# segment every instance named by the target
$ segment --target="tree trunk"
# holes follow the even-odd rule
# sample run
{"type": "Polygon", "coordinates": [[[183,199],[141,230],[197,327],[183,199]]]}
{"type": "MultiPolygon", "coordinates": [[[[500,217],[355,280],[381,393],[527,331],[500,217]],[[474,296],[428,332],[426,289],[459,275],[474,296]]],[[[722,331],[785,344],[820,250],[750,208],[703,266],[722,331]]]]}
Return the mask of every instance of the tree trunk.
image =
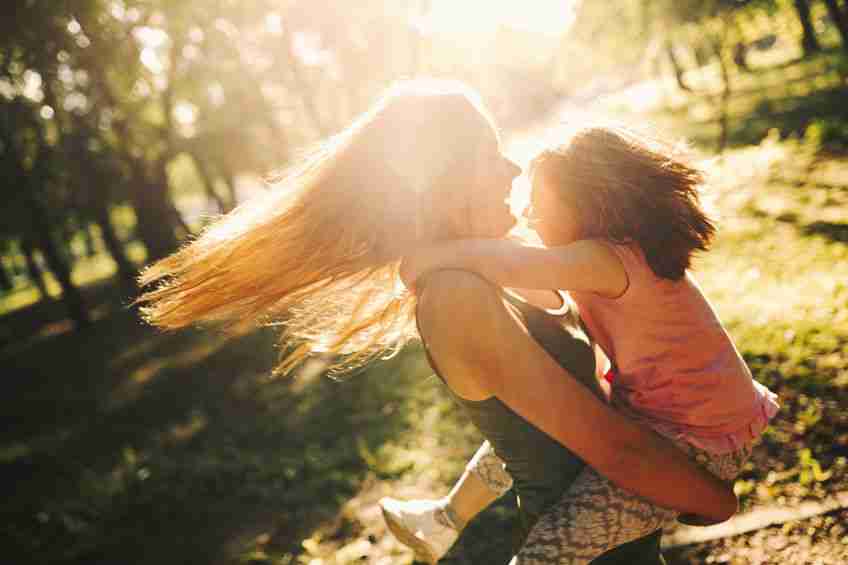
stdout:
{"type": "Polygon", "coordinates": [[[805,56],[822,50],[815,36],[815,30],[812,22],[808,0],[794,0],[794,4],[800,20],[803,29],[802,46],[805,56]]]}
{"type": "Polygon", "coordinates": [[[848,12],[844,12],[839,5],[838,0],[824,0],[830,16],[838,30],[842,40],[842,45],[844,50],[848,51],[848,12]]]}
{"type": "Polygon", "coordinates": [[[60,251],[53,241],[50,231],[49,223],[46,211],[34,196],[30,195],[28,202],[33,222],[33,227],[41,249],[44,254],[48,267],[59,282],[62,290],[62,297],[68,310],[69,315],[78,329],[91,325],[91,320],[85,307],[82,295],[77,287],[72,284],[70,266],[64,261],[60,251]]]}
{"type": "Polygon", "coordinates": [[[283,66],[288,72],[293,87],[293,91],[297,93],[304,108],[311,121],[313,126],[318,134],[321,138],[326,137],[330,132],[321,115],[315,102],[316,96],[313,87],[309,83],[293,50],[292,39],[287,32],[280,38],[283,46],[282,53],[285,60],[283,66]]]}
{"type": "Polygon", "coordinates": [[[186,239],[193,233],[169,195],[170,191],[167,170],[167,163],[169,158],[166,156],[159,159],[155,165],[156,179],[155,183],[158,188],[158,192],[164,196],[163,201],[168,207],[171,221],[171,225],[183,232],[179,239],[186,239]]]}
{"type": "Polygon", "coordinates": [[[734,63],[736,64],[739,69],[745,72],[752,72],[747,62],[748,46],[744,41],[738,41],[734,47],[733,56],[734,63]]]}
{"type": "Polygon", "coordinates": [[[0,289],[7,291],[11,291],[14,286],[12,279],[4,264],[0,261],[0,289]]]}
{"type": "Polygon", "coordinates": [[[105,202],[99,202],[93,211],[94,220],[99,227],[103,238],[104,244],[107,250],[117,266],[119,278],[123,287],[134,294],[137,289],[135,278],[137,272],[136,268],[127,256],[122,243],[117,235],[111,222],[108,207],[105,202]]]}
{"type": "Polygon", "coordinates": [[[178,241],[175,234],[174,226],[173,208],[167,190],[167,184],[150,182],[144,173],[142,164],[136,163],[134,167],[134,177],[131,182],[131,198],[137,218],[137,231],[148,252],[147,262],[152,262],[167,256],[177,249],[178,241]]]}
{"type": "MultiPolygon", "coordinates": [[[[131,172],[130,188],[130,199],[133,205],[137,220],[137,232],[147,250],[149,262],[165,257],[177,249],[178,241],[175,232],[174,208],[169,196],[167,176],[159,172],[161,182],[151,182],[147,170],[147,163],[134,156],[130,147],[131,133],[127,122],[125,118],[113,121],[113,127],[124,145],[121,152],[131,172]]],[[[94,64],[87,68],[94,78],[100,92],[111,107],[120,108],[110,87],[104,70],[101,66],[94,64]]],[[[164,168],[164,163],[158,163],[157,167],[164,168]]]]}
{"type": "Polygon", "coordinates": [[[91,231],[91,224],[88,222],[83,222],[82,229],[82,233],[85,250],[85,255],[90,258],[96,256],[97,252],[97,248],[94,237],[91,231]]]}
{"type": "MultiPolygon", "coordinates": [[[[71,245],[72,242],[78,227],[77,223],[73,218],[68,218],[63,221],[58,229],[60,233],[59,244],[58,248],[62,254],[63,262],[73,264],[77,258],[71,245]]],[[[68,214],[72,214],[75,212],[68,209],[68,214]]]]}
{"type": "Polygon", "coordinates": [[[143,181],[136,181],[132,199],[137,219],[137,232],[147,250],[147,260],[151,262],[167,256],[177,248],[178,244],[170,220],[171,215],[169,207],[163,205],[161,197],[158,193],[159,187],[143,181]]]}
{"type": "Polygon", "coordinates": [[[224,213],[227,207],[220,195],[216,192],[214,180],[211,175],[208,168],[203,160],[196,153],[191,153],[191,156],[197,171],[202,181],[207,197],[215,203],[219,212],[224,213]]]}
{"type": "Polygon", "coordinates": [[[222,165],[223,171],[223,175],[228,192],[229,205],[225,211],[228,212],[234,208],[238,203],[238,198],[237,194],[235,176],[227,165],[222,165]]]}
{"type": "Polygon", "coordinates": [[[686,83],[683,77],[684,71],[677,58],[674,51],[674,46],[669,40],[666,44],[666,52],[673,69],[678,86],[682,90],[688,92],[692,92],[692,89],[686,83]]]}
{"type": "Polygon", "coordinates": [[[23,261],[23,265],[18,255],[11,255],[9,263],[9,268],[13,278],[17,276],[27,276],[26,258],[23,261]]]}
{"type": "Polygon", "coordinates": [[[21,240],[21,247],[25,260],[29,278],[33,284],[41,294],[42,299],[47,300],[51,299],[45,283],[43,277],[42,271],[35,258],[35,249],[29,237],[26,237],[21,240]]]}
{"type": "Polygon", "coordinates": [[[722,154],[726,147],[729,136],[729,118],[728,105],[731,95],[731,84],[729,66],[724,56],[722,46],[723,42],[717,39],[713,44],[714,52],[719,61],[723,86],[720,100],[721,108],[720,129],[720,134],[718,142],[717,152],[722,154]]]}

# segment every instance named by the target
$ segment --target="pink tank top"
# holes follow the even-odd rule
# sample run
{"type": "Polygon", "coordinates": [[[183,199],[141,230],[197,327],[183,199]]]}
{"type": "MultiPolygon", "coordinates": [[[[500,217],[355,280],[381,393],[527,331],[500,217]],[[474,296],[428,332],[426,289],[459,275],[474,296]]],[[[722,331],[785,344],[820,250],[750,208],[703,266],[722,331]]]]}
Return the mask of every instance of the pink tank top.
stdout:
{"type": "Polygon", "coordinates": [[[621,297],[610,299],[586,292],[571,293],[591,334],[618,369],[612,384],[613,403],[634,418],[647,424],[664,436],[683,440],[712,453],[720,454],[738,450],[759,435],[779,409],[776,395],[754,379],[711,306],[690,274],[676,281],[656,277],[637,245],[612,245],[624,265],[630,283],[621,297]]]}

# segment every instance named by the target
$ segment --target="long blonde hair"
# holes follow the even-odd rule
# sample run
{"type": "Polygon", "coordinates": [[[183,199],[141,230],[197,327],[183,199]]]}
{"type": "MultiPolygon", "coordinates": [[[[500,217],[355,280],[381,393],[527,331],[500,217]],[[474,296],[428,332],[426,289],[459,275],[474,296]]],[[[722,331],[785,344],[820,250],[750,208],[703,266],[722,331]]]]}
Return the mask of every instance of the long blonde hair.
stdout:
{"type": "Polygon", "coordinates": [[[312,354],[322,354],[332,371],[347,370],[375,358],[393,354],[415,336],[415,297],[401,285],[398,270],[401,256],[420,243],[463,236],[460,228],[448,222],[450,207],[468,206],[467,191],[473,180],[481,140],[494,135],[490,119],[475,93],[458,82],[415,80],[396,84],[366,113],[300,163],[264,196],[247,202],[208,227],[202,234],[172,255],[149,266],[140,276],[140,284],[154,286],[138,298],[144,319],[163,329],[176,329],[200,322],[220,322],[226,330],[238,331],[265,324],[281,323],[285,329],[279,339],[284,352],[274,373],[286,373],[312,354]]]}

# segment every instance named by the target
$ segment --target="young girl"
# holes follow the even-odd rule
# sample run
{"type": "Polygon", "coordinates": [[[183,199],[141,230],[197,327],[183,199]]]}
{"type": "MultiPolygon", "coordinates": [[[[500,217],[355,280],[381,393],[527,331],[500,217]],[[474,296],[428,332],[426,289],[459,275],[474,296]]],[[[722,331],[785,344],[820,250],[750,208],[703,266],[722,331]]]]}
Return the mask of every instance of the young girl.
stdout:
{"type": "MultiPolygon", "coordinates": [[[[689,270],[692,254],[707,249],[716,228],[699,203],[698,191],[705,179],[699,170],[683,162],[673,149],[622,128],[592,127],[578,131],[566,144],[541,152],[530,165],[532,192],[528,220],[547,247],[534,247],[506,240],[461,240],[430,246],[405,259],[401,275],[411,287],[419,276],[437,269],[470,269],[503,287],[569,290],[587,328],[612,365],[610,400],[617,409],[665,436],[723,480],[735,479],[750,453],[751,444],[778,410],[776,396],[755,380],[689,270]]],[[[542,517],[533,530],[517,562],[582,563],[627,540],[649,533],[677,516],[609,483],[594,471],[587,468],[559,504],[542,517]]],[[[468,470],[474,472],[486,458],[490,462],[476,473],[493,491],[492,496],[459,496],[488,503],[503,491],[504,478],[490,479],[501,467],[490,457],[475,457],[468,470]]],[[[387,499],[381,505],[393,520],[416,524],[426,520],[426,505],[410,506],[387,499]]],[[[461,523],[478,512],[479,508],[464,509],[461,523]]]]}

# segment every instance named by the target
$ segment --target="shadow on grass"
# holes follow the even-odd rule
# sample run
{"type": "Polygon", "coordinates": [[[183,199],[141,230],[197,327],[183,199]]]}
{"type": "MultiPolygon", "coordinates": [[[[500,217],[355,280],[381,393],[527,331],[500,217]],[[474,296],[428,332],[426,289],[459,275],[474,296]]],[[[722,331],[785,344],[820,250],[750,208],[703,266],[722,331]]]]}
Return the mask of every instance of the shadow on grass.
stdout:
{"type": "Polygon", "coordinates": [[[829,222],[821,221],[817,221],[804,226],[803,231],[806,235],[820,235],[834,242],[848,244],[848,223],[829,222]]]}
{"type": "Polygon", "coordinates": [[[808,62],[809,60],[824,59],[835,56],[839,57],[843,56],[843,48],[840,46],[823,46],[818,53],[811,55],[801,55],[798,57],[786,60],[778,63],[760,67],[754,67],[750,70],[752,74],[766,74],[776,70],[789,68],[804,62],[808,62]]]}
{"type": "MultiPolygon", "coordinates": [[[[73,324],[68,318],[68,311],[60,298],[49,298],[4,314],[0,317],[3,327],[0,333],[0,357],[24,351],[37,343],[74,330],[73,324]]],[[[86,306],[95,319],[102,317],[115,310],[122,304],[128,304],[131,299],[124,291],[120,289],[115,279],[106,279],[88,285],[80,289],[83,295],[86,306]]]]}
{"type": "MultiPolygon", "coordinates": [[[[741,147],[759,144],[771,129],[777,129],[782,139],[791,136],[802,136],[813,122],[820,121],[829,124],[848,124],[848,106],[844,103],[848,95],[848,88],[839,87],[814,92],[802,95],[787,95],[782,97],[764,99],[757,103],[752,112],[742,116],[732,116],[727,141],[728,147],[741,147]]],[[[703,130],[705,126],[718,126],[719,121],[713,119],[693,124],[698,128],[691,136],[692,141],[700,146],[711,147],[715,144],[715,132],[703,130]]],[[[836,151],[848,143],[848,139],[827,139],[823,149],[828,149],[831,144],[836,151]]]]}
{"type": "MultiPolygon", "coordinates": [[[[784,223],[792,225],[804,236],[819,236],[833,243],[842,244],[848,244],[848,223],[842,222],[814,221],[806,224],[797,213],[791,212],[784,212],[773,217],[774,220],[784,223]]],[[[750,211],[752,215],[763,218],[772,216],[761,210],[750,211]]]]}
{"type": "Polygon", "coordinates": [[[0,400],[0,494],[4,498],[3,525],[0,531],[5,558],[17,563],[232,563],[242,537],[266,532],[279,552],[301,553],[300,541],[322,522],[333,519],[367,473],[381,473],[371,454],[407,428],[409,415],[402,409],[386,410],[386,406],[402,406],[423,370],[416,352],[409,352],[340,384],[324,378],[264,382],[276,358],[271,333],[259,332],[226,341],[195,330],[164,336],[142,325],[130,311],[121,311],[101,319],[87,332],[59,334],[1,358],[8,392],[0,400]]]}
{"type": "Polygon", "coordinates": [[[739,120],[731,130],[729,136],[730,144],[738,146],[755,144],[760,142],[770,129],[777,128],[783,138],[792,135],[801,136],[813,120],[848,122],[848,106],[844,103],[848,95],[848,89],[840,87],[794,96],[789,95],[781,98],[761,100],[752,113],[739,120]]]}

